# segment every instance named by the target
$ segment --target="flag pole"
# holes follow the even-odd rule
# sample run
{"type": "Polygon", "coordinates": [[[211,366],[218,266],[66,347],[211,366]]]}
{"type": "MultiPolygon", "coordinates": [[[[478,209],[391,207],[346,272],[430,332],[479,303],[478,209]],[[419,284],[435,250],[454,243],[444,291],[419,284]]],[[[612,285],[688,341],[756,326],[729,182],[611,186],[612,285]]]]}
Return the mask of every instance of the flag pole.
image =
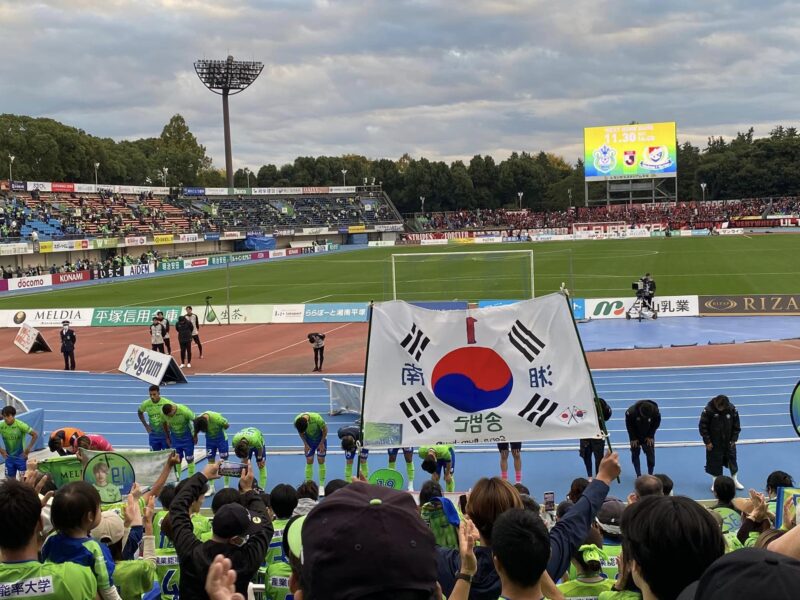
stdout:
{"type": "Polygon", "coordinates": [[[588,371],[593,392],[596,411],[600,428],[605,437],[610,452],[614,451],[612,446],[604,418],[602,408],[599,401],[599,398],[588,361],[577,326],[575,322],[574,314],[571,301],[569,295],[566,291],[562,291],[568,306],[577,338],[579,343],[587,370],[588,371]]]}
{"type": "Polygon", "coordinates": [[[365,357],[364,380],[364,384],[362,390],[361,406],[360,425],[360,442],[363,447],[364,433],[364,412],[367,383],[367,379],[370,343],[373,316],[374,306],[374,301],[370,301],[369,306],[368,332],[367,343],[367,348],[365,357]]]}

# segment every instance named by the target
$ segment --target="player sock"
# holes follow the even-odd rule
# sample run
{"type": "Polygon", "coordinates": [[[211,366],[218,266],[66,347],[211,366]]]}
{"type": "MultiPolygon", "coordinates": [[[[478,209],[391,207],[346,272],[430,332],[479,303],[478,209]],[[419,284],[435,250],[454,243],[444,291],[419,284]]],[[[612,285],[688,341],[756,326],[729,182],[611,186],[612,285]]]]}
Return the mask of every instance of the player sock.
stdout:
{"type": "Polygon", "coordinates": [[[188,464],[188,473],[190,477],[194,475],[195,473],[195,463],[193,462],[189,463],[188,464]]]}
{"type": "Polygon", "coordinates": [[[515,482],[517,483],[521,483],[522,476],[522,472],[520,471],[515,471],[515,482]]]}
{"type": "Polygon", "coordinates": [[[310,481],[312,479],[313,475],[313,464],[307,464],[305,468],[305,479],[306,481],[310,481]]]}
{"type": "Polygon", "coordinates": [[[413,483],[415,475],[415,470],[414,463],[409,461],[406,465],[407,474],[409,482],[409,483],[413,483]]]}
{"type": "Polygon", "coordinates": [[[449,482],[446,482],[446,491],[449,492],[454,492],[455,490],[455,481],[453,477],[449,482]]]}
{"type": "Polygon", "coordinates": [[[319,465],[319,487],[323,487],[325,486],[326,476],[326,464],[324,463],[319,465]]]}
{"type": "Polygon", "coordinates": [[[388,464],[388,468],[393,470],[397,470],[396,466],[396,462],[389,462],[388,464]]]}
{"type": "Polygon", "coordinates": [[[366,460],[364,460],[361,464],[361,470],[365,478],[369,479],[369,469],[368,464],[366,460]]]}
{"type": "Polygon", "coordinates": [[[224,479],[224,485],[226,488],[229,487],[229,476],[224,476],[223,481],[224,479]]]}
{"type": "Polygon", "coordinates": [[[264,468],[260,468],[259,471],[259,486],[263,491],[266,487],[267,477],[267,470],[266,465],[264,468]]]}
{"type": "Polygon", "coordinates": [[[350,463],[346,462],[345,469],[344,473],[345,479],[348,483],[352,480],[352,472],[353,468],[352,463],[350,463]]]}
{"type": "Polygon", "coordinates": [[[501,477],[503,480],[507,480],[508,478],[508,472],[506,471],[501,471],[501,477]]]}

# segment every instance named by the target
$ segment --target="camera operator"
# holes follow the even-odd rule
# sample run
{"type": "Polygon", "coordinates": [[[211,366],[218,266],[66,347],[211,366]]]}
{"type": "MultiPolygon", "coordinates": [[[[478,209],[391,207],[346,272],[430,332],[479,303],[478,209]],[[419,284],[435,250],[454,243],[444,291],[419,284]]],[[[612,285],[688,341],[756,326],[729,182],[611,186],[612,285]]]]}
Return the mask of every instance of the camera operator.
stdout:
{"type": "Polygon", "coordinates": [[[652,311],[653,309],[653,301],[656,289],[656,283],[648,271],[640,280],[640,284],[636,296],[642,299],[644,307],[652,311]]]}

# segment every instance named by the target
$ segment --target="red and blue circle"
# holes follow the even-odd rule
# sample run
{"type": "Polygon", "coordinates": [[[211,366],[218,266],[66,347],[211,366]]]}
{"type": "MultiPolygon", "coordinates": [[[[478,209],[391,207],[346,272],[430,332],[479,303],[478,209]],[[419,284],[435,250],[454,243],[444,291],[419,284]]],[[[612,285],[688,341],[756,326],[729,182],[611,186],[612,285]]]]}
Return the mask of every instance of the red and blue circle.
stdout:
{"type": "Polygon", "coordinates": [[[437,398],[446,404],[462,412],[471,413],[495,408],[503,404],[510,395],[513,385],[513,375],[508,365],[494,350],[485,347],[467,346],[451,351],[440,359],[434,368],[431,380],[432,389],[437,398]]]}

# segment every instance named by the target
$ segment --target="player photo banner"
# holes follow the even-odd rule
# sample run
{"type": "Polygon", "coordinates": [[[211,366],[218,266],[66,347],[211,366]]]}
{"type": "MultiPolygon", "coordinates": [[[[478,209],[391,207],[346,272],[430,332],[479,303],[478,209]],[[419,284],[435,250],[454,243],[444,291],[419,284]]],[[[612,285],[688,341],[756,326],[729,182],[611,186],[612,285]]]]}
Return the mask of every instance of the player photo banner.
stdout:
{"type": "Polygon", "coordinates": [[[567,301],[562,294],[554,294],[509,305],[470,310],[432,311],[398,301],[375,304],[372,317],[363,408],[364,445],[369,448],[430,445],[601,438],[591,378],[567,301]]]}

